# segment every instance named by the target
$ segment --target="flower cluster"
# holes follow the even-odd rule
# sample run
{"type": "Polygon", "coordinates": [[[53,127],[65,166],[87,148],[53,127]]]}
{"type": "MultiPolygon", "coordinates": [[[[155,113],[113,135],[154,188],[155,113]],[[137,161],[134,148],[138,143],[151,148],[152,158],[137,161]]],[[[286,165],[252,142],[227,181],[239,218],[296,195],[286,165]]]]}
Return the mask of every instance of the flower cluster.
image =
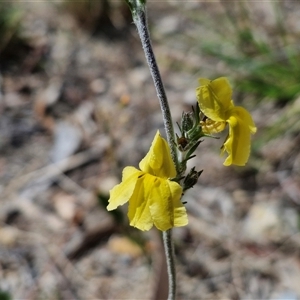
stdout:
{"type": "Polygon", "coordinates": [[[179,155],[180,174],[176,174],[174,163],[171,158],[169,145],[157,132],[148,153],[139,164],[140,170],[130,166],[123,169],[122,182],[110,191],[108,210],[113,210],[129,201],[128,217],[131,225],[141,230],[148,230],[155,226],[161,231],[165,231],[173,227],[185,226],[188,222],[186,210],[181,200],[183,192],[195,185],[202,172],[196,171],[194,166],[186,176],[182,176],[186,168],[186,161],[195,156],[192,155],[201,142],[201,138],[223,131],[229,125],[229,133],[221,149],[221,154],[226,151],[228,155],[224,163],[225,166],[233,165],[244,166],[248,160],[250,152],[250,136],[257,131],[251,116],[247,110],[242,107],[234,105],[232,98],[232,91],[228,81],[224,76],[215,80],[199,79],[200,85],[196,91],[198,106],[192,113],[183,113],[181,123],[179,127],[181,136],[177,136],[177,147],[179,155]]]}
{"type": "Polygon", "coordinates": [[[223,165],[228,166],[232,164],[240,166],[244,166],[248,160],[250,152],[250,136],[256,132],[256,128],[251,116],[247,110],[242,107],[234,105],[232,98],[232,90],[226,77],[222,77],[211,81],[203,78],[199,79],[200,85],[196,91],[198,102],[201,112],[205,115],[205,119],[201,123],[202,131],[207,134],[217,133],[223,131],[228,123],[229,127],[229,133],[222,147],[222,153],[227,152],[228,156],[223,165]]]}

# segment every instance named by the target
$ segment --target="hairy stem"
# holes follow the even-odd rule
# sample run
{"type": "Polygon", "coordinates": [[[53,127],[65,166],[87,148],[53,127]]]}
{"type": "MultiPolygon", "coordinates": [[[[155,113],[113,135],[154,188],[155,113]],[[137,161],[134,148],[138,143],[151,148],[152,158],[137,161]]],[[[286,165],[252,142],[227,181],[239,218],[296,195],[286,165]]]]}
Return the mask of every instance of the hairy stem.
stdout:
{"type": "MultiPolygon", "coordinates": [[[[137,28],[138,32],[153,81],[155,86],[161,109],[168,143],[171,151],[171,156],[177,171],[177,175],[181,173],[180,162],[179,164],[172,119],[171,114],[167,98],[161,77],[156,61],[154,53],[152,48],[150,36],[147,23],[146,9],[145,2],[136,4],[134,1],[130,3],[133,14],[133,19],[137,28]]],[[[169,285],[168,300],[175,300],[176,294],[176,278],[175,261],[174,250],[172,240],[172,230],[171,229],[163,232],[163,240],[166,257],[169,285]]]]}
{"type": "Polygon", "coordinates": [[[163,241],[166,257],[167,266],[168,276],[169,285],[168,300],[175,300],[176,294],[176,277],[175,260],[174,249],[172,239],[172,229],[163,232],[163,241]]]}
{"type": "Polygon", "coordinates": [[[133,13],[133,19],[137,28],[138,32],[142,45],[145,55],[156,90],[160,105],[163,117],[164,125],[169,146],[170,146],[172,159],[175,165],[177,173],[180,174],[180,165],[178,161],[178,158],[174,132],[171,114],[167,98],[161,77],[156,61],[154,53],[152,48],[149,31],[148,30],[146,11],[144,6],[144,9],[138,9],[134,15],[133,13]]]}

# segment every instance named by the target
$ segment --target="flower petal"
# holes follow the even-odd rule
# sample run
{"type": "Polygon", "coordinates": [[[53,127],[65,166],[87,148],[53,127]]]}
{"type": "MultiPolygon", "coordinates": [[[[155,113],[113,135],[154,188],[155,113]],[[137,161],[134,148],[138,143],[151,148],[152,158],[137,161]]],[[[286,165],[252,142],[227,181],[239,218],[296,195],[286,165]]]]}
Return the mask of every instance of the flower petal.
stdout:
{"type": "Polygon", "coordinates": [[[154,224],[159,230],[165,231],[173,227],[184,226],[188,224],[188,220],[186,210],[180,199],[182,194],[182,190],[181,186],[177,183],[169,180],[160,179],[155,181],[152,191],[150,195],[150,210],[154,224]]]}
{"type": "Polygon", "coordinates": [[[248,111],[244,108],[240,106],[237,106],[233,108],[233,110],[232,114],[236,116],[247,126],[248,126],[251,133],[254,134],[257,130],[257,129],[252,118],[252,117],[248,111]]]}
{"type": "Polygon", "coordinates": [[[129,201],[129,205],[128,216],[130,220],[130,225],[142,230],[148,230],[152,228],[153,224],[160,230],[164,231],[174,227],[183,226],[187,225],[188,222],[186,210],[180,200],[182,193],[182,188],[178,183],[156,177],[145,173],[141,178],[138,179],[134,192],[129,201]]]}
{"type": "Polygon", "coordinates": [[[152,229],[153,222],[149,207],[150,205],[150,197],[156,177],[148,174],[145,174],[137,180],[136,187],[129,201],[128,216],[130,221],[130,225],[135,227],[143,231],[152,229]]]}
{"type": "Polygon", "coordinates": [[[116,209],[118,206],[122,205],[128,201],[132,195],[134,191],[138,177],[144,173],[140,171],[133,167],[125,167],[123,171],[122,180],[122,182],[114,187],[114,188],[110,190],[110,195],[109,204],[107,207],[108,211],[116,209]]]}
{"type": "Polygon", "coordinates": [[[161,137],[158,130],[153,141],[150,149],[146,156],[143,158],[139,164],[140,169],[144,172],[156,176],[163,178],[171,178],[176,176],[176,172],[174,164],[171,157],[170,150],[168,143],[161,137]]]}
{"type": "Polygon", "coordinates": [[[211,81],[210,86],[211,86],[211,90],[215,93],[216,97],[219,98],[225,110],[231,106],[232,96],[232,90],[229,82],[227,78],[225,77],[221,77],[211,81]]]}
{"type": "Polygon", "coordinates": [[[223,146],[223,152],[225,151],[229,154],[224,163],[225,167],[233,164],[240,166],[244,166],[248,160],[250,153],[250,139],[251,133],[256,133],[256,128],[253,121],[251,116],[245,108],[239,107],[234,107],[229,115],[231,115],[227,121],[229,124],[229,135],[225,142],[223,146]]]}
{"type": "Polygon", "coordinates": [[[214,121],[226,121],[225,116],[227,111],[232,108],[233,105],[231,100],[232,92],[228,79],[224,77],[221,77],[211,81],[203,78],[199,79],[201,86],[197,88],[196,93],[200,109],[207,117],[214,121]]]}

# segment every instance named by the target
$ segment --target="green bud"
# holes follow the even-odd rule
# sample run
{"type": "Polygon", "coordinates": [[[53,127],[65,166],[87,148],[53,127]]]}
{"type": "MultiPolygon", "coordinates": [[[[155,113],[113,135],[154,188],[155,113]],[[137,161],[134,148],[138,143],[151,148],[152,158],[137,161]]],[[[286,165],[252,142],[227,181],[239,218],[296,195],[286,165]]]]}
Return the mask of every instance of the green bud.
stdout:
{"type": "Polygon", "coordinates": [[[183,112],[182,115],[181,126],[182,132],[187,132],[193,128],[194,124],[193,113],[189,112],[183,112]]]}
{"type": "Polygon", "coordinates": [[[195,170],[195,167],[193,167],[190,171],[185,178],[183,182],[183,191],[185,191],[191,188],[197,183],[198,179],[203,171],[204,170],[199,171],[199,172],[195,170]]]}
{"type": "Polygon", "coordinates": [[[128,5],[131,11],[133,16],[138,12],[138,11],[143,10],[145,9],[146,1],[147,0],[125,0],[125,1],[128,5]]]}

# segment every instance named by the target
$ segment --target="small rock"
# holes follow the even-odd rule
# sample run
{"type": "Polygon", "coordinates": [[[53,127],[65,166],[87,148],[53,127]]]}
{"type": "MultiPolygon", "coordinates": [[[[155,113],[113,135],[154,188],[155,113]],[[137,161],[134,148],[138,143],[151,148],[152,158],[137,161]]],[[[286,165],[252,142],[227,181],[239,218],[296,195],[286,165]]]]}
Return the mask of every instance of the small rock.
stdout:
{"type": "Polygon", "coordinates": [[[254,204],[251,208],[244,222],[243,227],[243,231],[245,241],[260,243],[261,244],[266,244],[271,241],[275,242],[279,240],[282,236],[282,224],[280,216],[281,213],[277,202],[260,202],[254,204]]]}
{"type": "Polygon", "coordinates": [[[120,254],[127,255],[133,258],[134,258],[138,257],[142,255],[142,251],[140,247],[135,243],[127,238],[127,237],[114,236],[110,238],[108,245],[109,249],[114,252],[120,254]]]}
{"type": "Polygon", "coordinates": [[[76,211],[76,200],[74,196],[63,193],[58,193],[53,197],[54,206],[59,216],[64,219],[70,221],[74,218],[76,211]]]}
{"type": "Polygon", "coordinates": [[[54,143],[53,148],[51,152],[51,158],[54,163],[58,162],[65,158],[69,157],[72,153],[73,155],[80,145],[82,140],[82,134],[79,129],[74,125],[66,121],[62,121],[55,125],[54,138],[54,143]]]}
{"type": "Polygon", "coordinates": [[[159,29],[160,33],[164,35],[169,34],[171,34],[177,32],[180,26],[180,19],[176,16],[171,15],[166,17],[159,21],[157,26],[159,29]]]}
{"type": "Polygon", "coordinates": [[[15,245],[16,242],[20,235],[20,231],[15,228],[10,226],[5,226],[7,227],[0,228],[0,244],[2,244],[4,246],[10,247],[14,245],[15,245]]]}
{"type": "Polygon", "coordinates": [[[106,193],[108,194],[111,189],[116,185],[120,183],[118,179],[114,176],[108,176],[110,177],[102,178],[99,181],[98,188],[101,193],[106,193]]]}
{"type": "Polygon", "coordinates": [[[90,85],[91,90],[96,94],[100,94],[105,92],[107,85],[104,79],[98,78],[94,80],[93,80],[90,85]]]}

